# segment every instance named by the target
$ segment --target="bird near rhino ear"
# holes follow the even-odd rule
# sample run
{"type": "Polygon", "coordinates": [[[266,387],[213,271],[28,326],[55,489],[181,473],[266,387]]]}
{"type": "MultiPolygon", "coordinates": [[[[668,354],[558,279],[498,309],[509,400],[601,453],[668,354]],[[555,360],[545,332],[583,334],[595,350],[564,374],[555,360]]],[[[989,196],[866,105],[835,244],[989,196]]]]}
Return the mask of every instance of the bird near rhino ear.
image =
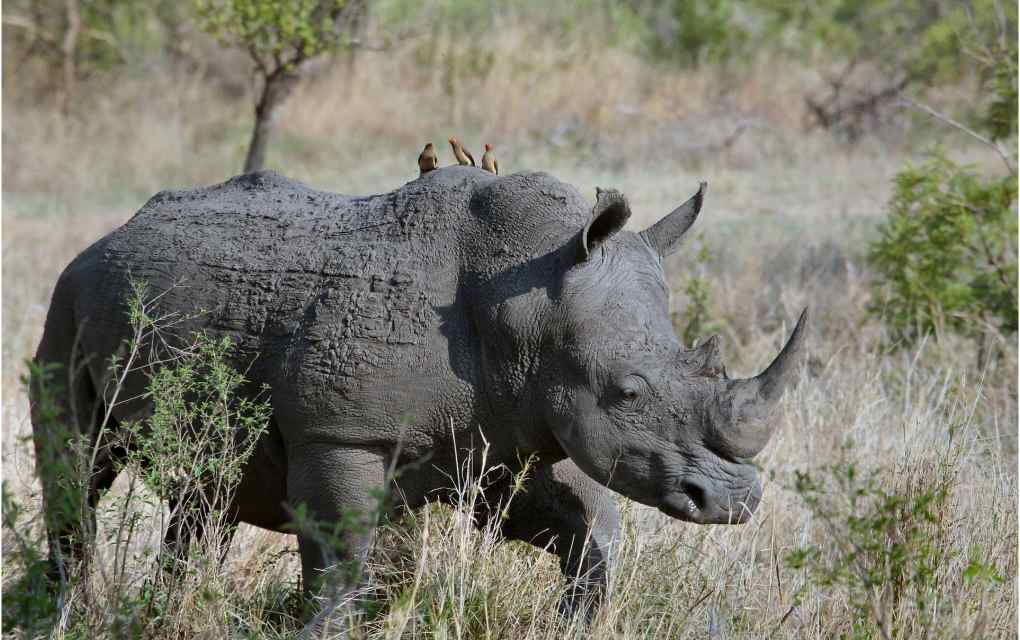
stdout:
{"type": "Polygon", "coordinates": [[[609,239],[623,228],[631,214],[628,203],[622,193],[614,189],[606,189],[596,188],[596,203],[593,209],[592,218],[580,233],[578,241],[578,262],[583,262],[589,259],[593,252],[599,247],[605,244],[609,239]]]}

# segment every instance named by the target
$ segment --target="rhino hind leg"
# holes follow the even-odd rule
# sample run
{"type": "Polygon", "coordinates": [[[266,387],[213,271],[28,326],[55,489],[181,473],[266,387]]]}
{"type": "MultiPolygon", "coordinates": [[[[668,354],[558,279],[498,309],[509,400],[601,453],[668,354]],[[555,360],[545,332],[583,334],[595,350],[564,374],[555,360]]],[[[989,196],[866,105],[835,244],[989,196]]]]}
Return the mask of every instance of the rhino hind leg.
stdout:
{"type": "Polygon", "coordinates": [[[73,326],[67,317],[54,319],[52,310],[35,360],[29,389],[37,472],[41,481],[44,517],[49,549],[49,576],[54,583],[65,584],[75,574],[86,576],[96,529],[95,509],[102,494],[113,484],[126,451],[114,442],[119,427],[114,419],[106,414],[105,407],[80,353],[73,326]],[[61,319],[68,320],[68,326],[58,326],[61,319]]]}
{"type": "MultiPolygon", "coordinates": [[[[538,467],[522,492],[512,498],[506,520],[502,523],[502,533],[507,540],[520,540],[548,550],[559,556],[561,570],[568,584],[559,602],[559,612],[566,617],[582,614],[589,622],[599,607],[607,586],[611,552],[619,533],[619,514],[612,496],[606,489],[584,474],[571,461],[562,461],[555,464],[538,467]]],[[[494,505],[499,503],[498,497],[487,495],[487,503],[494,505]]]]}
{"type": "MultiPolygon", "coordinates": [[[[47,534],[50,552],[49,559],[49,578],[55,582],[64,582],[69,578],[72,569],[77,569],[86,580],[96,534],[96,508],[102,496],[113,484],[118,474],[120,461],[124,459],[126,452],[119,447],[103,446],[99,451],[85,490],[87,494],[78,511],[73,513],[65,507],[44,507],[47,513],[47,534]]],[[[50,482],[49,492],[44,483],[44,506],[48,500],[51,505],[67,499],[62,496],[57,498],[52,497],[63,493],[63,489],[53,487],[62,479],[56,479],[56,483],[50,482]]]]}
{"type": "Polygon", "coordinates": [[[300,637],[316,636],[326,626],[335,630],[351,612],[351,595],[364,580],[363,566],[374,540],[385,488],[387,465],[385,455],[366,449],[343,448],[327,444],[311,444],[289,449],[288,454],[287,491],[292,530],[297,533],[305,596],[316,601],[316,612],[300,637]]]}

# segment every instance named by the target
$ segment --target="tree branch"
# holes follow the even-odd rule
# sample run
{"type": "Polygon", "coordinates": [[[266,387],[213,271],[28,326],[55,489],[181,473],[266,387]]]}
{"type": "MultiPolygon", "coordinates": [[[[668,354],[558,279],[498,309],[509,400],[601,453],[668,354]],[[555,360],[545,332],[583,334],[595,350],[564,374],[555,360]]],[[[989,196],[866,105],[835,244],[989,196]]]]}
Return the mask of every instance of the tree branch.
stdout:
{"type": "Polygon", "coordinates": [[[267,67],[261,56],[254,45],[250,44],[247,47],[248,52],[255,64],[258,71],[262,73],[264,77],[269,74],[267,67]]]}
{"type": "Polygon", "coordinates": [[[2,15],[2,25],[24,29],[30,33],[32,37],[45,43],[49,46],[59,50],[60,44],[55,38],[41,29],[30,19],[16,15],[2,15]]]}
{"type": "Polygon", "coordinates": [[[67,25],[61,45],[63,60],[63,70],[64,94],[62,100],[62,111],[65,117],[69,114],[77,83],[77,73],[76,56],[81,23],[80,7],[77,0],[65,0],[65,6],[67,21],[67,25]]]}
{"type": "Polygon", "coordinates": [[[976,132],[968,127],[944,114],[935,110],[928,106],[914,101],[908,98],[902,98],[902,102],[905,106],[909,106],[922,111],[934,118],[943,122],[967,134],[982,143],[992,148],[1000,156],[1012,176],[1017,174],[1016,167],[1006,151],[998,144],[992,140],[976,132]]]}

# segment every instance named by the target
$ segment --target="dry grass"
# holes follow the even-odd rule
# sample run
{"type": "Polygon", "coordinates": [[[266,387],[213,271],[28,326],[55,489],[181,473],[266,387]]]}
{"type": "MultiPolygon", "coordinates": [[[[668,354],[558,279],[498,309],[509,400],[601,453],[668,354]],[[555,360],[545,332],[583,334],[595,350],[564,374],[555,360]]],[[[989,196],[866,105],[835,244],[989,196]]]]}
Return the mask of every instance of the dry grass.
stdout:
{"type": "MultiPolygon", "coordinates": [[[[750,374],[773,356],[797,311],[807,303],[814,309],[809,360],[797,389],[786,396],[781,431],[759,459],[766,482],[764,500],[751,524],[733,528],[684,525],[623,499],[625,530],[607,604],[593,623],[594,637],[645,638],[673,637],[828,638],[855,632],[854,593],[844,586],[819,587],[783,559],[804,544],[814,544],[829,558],[839,554],[839,533],[817,520],[793,488],[795,472],[847,462],[876,471],[888,491],[908,493],[951,478],[951,493],[932,533],[945,555],[931,592],[939,607],[932,637],[1016,637],[1016,499],[1017,350],[1009,340],[986,371],[977,371],[971,343],[951,336],[910,350],[883,352],[883,328],[866,317],[868,272],[862,260],[866,239],[887,200],[891,176],[911,153],[909,146],[874,137],[847,149],[823,134],[801,131],[800,88],[810,72],[779,68],[765,59],[729,77],[655,69],[620,51],[562,47],[524,27],[503,30],[491,43],[498,62],[483,72],[468,69],[448,34],[429,44],[434,63],[421,67],[422,43],[413,40],[386,54],[370,53],[326,67],[304,85],[289,107],[269,162],[292,177],[345,193],[382,192],[416,176],[415,157],[424,141],[458,133],[474,147],[494,141],[505,169],[543,168],[591,195],[595,186],[615,186],[629,195],[639,229],[688,196],[702,177],[712,184],[699,228],[715,257],[701,265],[687,251],[668,265],[678,295],[692,272],[707,276],[732,373],[750,374]],[[967,580],[962,574],[975,554],[1005,581],[967,580]]],[[[19,500],[38,511],[25,396],[16,382],[37,343],[56,275],[78,251],[129,217],[149,195],[164,187],[219,182],[240,166],[250,118],[245,98],[229,98],[200,78],[166,72],[86,87],[78,114],[64,122],[50,104],[21,104],[5,91],[3,258],[3,477],[19,500]]],[[[553,557],[521,544],[501,544],[472,529],[463,515],[434,509],[385,527],[372,562],[377,610],[359,623],[363,637],[556,638],[579,636],[584,630],[554,615],[560,581],[553,557]]],[[[214,638],[284,636],[295,628],[293,598],[298,571],[292,538],[242,526],[218,583],[224,590],[214,617],[199,603],[176,612],[172,626],[183,634],[214,638]]],[[[907,604],[905,637],[921,637],[920,614],[907,604]]],[[[991,165],[996,160],[980,150],[961,147],[958,154],[991,165]]],[[[139,547],[156,545],[158,531],[149,530],[139,547]]],[[[19,576],[9,569],[4,574],[5,593],[19,576]]],[[[140,582],[150,567],[140,562],[134,569],[140,582]]],[[[111,493],[123,496],[126,478],[111,493]]]]}

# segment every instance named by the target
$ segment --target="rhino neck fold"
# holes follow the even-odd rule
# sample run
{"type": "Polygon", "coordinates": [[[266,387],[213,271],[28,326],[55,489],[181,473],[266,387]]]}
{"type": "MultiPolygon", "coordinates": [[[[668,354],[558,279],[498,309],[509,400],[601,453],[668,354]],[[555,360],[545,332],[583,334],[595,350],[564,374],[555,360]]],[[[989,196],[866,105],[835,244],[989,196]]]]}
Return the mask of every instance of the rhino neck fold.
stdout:
{"type": "Polygon", "coordinates": [[[550,306],[547,296],[538,288],[529,292],[499,302],[475,305],[472,314],[477,337],[478,387],[478,421],[485,429],[487,436],[496,441],[503,440],[518,452],[527,455],[535,452],[545,460],[553,461],[567,457],[545,423],[540,381],[542,376],[545,322],[550,306]]]}
{"type": "Polygon", "coordinates": [[[563,276],[575,262],[575,236],[590,218],[591,204],[572,187],[541,173],[522,173],[478,184],[469,202],[470,216],[462,232],[460,251],[461,267],[458,297],[468,308],[478,371],[477,376],[479,422],[495,437],[500,437],[521,453],[539,453],[550,460],[566,456],[546,425],[541,383],[542,370],[551,354],[543,349],[553,308],[562,294],[563,276]]]}

